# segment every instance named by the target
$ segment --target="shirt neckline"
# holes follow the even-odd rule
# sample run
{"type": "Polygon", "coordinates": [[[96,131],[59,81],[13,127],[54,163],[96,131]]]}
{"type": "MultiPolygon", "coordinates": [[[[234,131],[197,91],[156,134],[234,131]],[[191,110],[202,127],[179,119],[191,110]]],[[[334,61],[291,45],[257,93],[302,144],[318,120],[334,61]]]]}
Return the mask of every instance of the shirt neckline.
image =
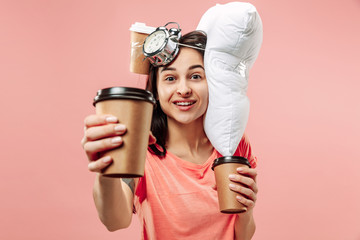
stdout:
{"type": "Polygon", "coordinates": [[[202,164],[198,164],[187,161],[177,156],[171,152],[167,150],[167,153],[165,154],[169,154],[171,158],[173,158],[176,162],[185,167],[192,169],[202,169],[208,167],[213,161],[216,157],[217,153],[216,149],[214,148],[212,153],[206,161],[202,164]]]}

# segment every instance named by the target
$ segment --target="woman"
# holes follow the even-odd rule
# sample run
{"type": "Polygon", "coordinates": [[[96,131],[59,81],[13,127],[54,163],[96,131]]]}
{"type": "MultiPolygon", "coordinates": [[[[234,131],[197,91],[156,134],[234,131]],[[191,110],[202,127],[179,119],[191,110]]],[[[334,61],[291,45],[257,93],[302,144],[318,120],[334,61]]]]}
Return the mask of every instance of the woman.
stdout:
{"type": "MultiPolygon", "coordinates": [[[[110,231],[128,227],[131,222],[133,210],[138,214],[143,228],[142,233],[144,239],[251,239],[255,231],[255,225],[253,217],[253,210],[256,200],[257,189],[256,178],[257,173],[255,169],[238,169],[238,174],[228,176],[233,183],[228,187],[239,193],[237,199],[248,207],[248,211],[240,214],[223,214],[219,212],[215,180],[211,165],[214,159],[220,156],[210,143],[204,132],[203,121],[208,102],[208,88],[203,63],[204,48],[206,43],[206,35],[201,32],[194,31],[185,35],[180,39],[181,47],[176,59],[168,65],[160,67],[152,67],[147,88],[153,93],[157,101],[153,114],[153,119],[151,128],[153,135],[150,134],[144,177],[135,179],[116,179],[103,177],[97,174],[94,186],[94,200],[101,220],[110,231]]],[[[126,134],[126,126],[122,125],[114,116],[104,115],[90,115],[85,120],[85,134],[82,143],[90,162],[88,166],[90,171],[99,173],[113,161],[110,157],[98,158],[100,152],[117,147],[122,145],[121,135],[126,134]]],[[[256,167],[256,158],[252,155],[250,145],[245,135],[241,141],[235,155],[240,155],[249,159],[252,167],[256,167]]]]}

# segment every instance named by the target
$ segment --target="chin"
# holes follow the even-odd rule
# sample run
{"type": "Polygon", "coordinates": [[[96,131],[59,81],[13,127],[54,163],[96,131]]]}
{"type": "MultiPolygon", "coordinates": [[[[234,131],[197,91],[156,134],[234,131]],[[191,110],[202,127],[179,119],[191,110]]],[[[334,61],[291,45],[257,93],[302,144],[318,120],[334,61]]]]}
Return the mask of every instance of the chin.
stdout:
{"type": "Polygon", "coordinates": [[[177,117],[172,119],[179,123],[185,125],[193,123],[199,121],[202,123],[203,123],[203,119],[201,115],[200,117],[177,117]]]}

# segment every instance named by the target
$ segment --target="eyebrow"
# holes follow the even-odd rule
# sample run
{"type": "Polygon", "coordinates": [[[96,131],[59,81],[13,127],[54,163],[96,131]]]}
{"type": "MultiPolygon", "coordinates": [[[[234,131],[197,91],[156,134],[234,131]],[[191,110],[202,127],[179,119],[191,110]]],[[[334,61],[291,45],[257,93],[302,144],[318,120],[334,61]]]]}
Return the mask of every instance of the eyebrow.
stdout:
{"type": "Polygon", "coordinates": [[[177,69],[170,67],[163,67],[163,68],[160,72],[162,73],[164,71],[172,71],[177,69]]]}
{"type": "MultiPolygon", "coordinates": [[[[193,65],[189,67],[189,71],[190,70],[197,68],[201,68],[201,69],[205,70],[203,66],[201,65],[193,65]]],[[[161,70],[161,74],[163,71],[173,71],[177,69],[175,68],[169,67],[165,67],[161,70]]]]}
{"type": "Polygon", "coordinates": [[[201,68],[201,69],[205,70],[203,66],[201,65],[192,65],[194,66],[190,66],[189,69],[190,70],[197,68],[201,68]]]}

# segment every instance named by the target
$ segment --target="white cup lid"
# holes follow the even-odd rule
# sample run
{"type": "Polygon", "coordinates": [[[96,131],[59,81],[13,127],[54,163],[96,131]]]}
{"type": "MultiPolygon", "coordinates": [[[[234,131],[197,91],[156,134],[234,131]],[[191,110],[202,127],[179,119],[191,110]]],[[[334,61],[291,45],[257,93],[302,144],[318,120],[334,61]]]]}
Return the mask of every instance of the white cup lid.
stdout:
{"type": "Polygon", "coordinates": [[[147,27],[145,23],[135,22],[136,23],[132,24],[129,30],[132,31],[142,33],[149,34],[153,32],[156,28],[154,27],[148,26],[147,27]]]}

